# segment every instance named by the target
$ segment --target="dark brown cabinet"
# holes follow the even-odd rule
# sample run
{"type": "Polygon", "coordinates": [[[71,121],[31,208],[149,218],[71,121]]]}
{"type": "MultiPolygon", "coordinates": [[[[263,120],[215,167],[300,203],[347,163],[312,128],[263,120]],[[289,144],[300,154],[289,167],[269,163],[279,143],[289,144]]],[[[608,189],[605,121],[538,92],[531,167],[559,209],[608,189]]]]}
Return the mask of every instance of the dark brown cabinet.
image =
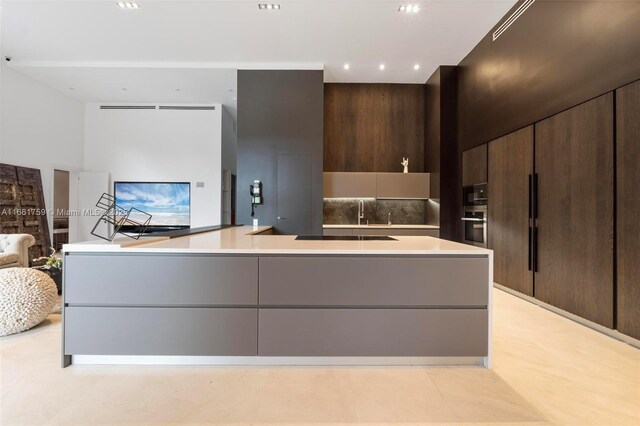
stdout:
{"type": "Polygon", "coordinates": [[[463,171],[463,186],[473,185],[487,182],[488,173],[487,172],[487,144],[484,144],[464,152],[462,157],[463,171]]]}
{"type": "Polygon", "coordinates": [[[414,172],[424,172],[425,152],[424,136],[425,126],[425,87],[421,84],[363,84],[349,83],[337,84],[324,84],[324,172],[402,172],[402,157],[409,157],[409,171],[414,172]]]}
{"type": "Polygon", "coordinates": [[[613,264],[613,213],[614,143],[613,94],[609,93],[535,124],[535,168],[538,175],[538,225],[537,270],[535,274],[535,298],[607,327],[613,328],[614,307],[613,264]]]}
{"type": "Polygon", "coordinates": [[[529,182],[533,175],[533,126],[529,126],[490,142],[488,149],[488,218],[488,247],[494,251],[494,282],[533,297],[533,279],[531,251],[531,231],[529,219],[530,193],[529,182]]]}
{"type": "Polygon", "coordinates": [[[617,195],[617,327],[620,332],[640,340],[640,198],[637,193],[640,186],[640,82],[636,82],[616,90],[617,182],[616,180],[617,195]]]}

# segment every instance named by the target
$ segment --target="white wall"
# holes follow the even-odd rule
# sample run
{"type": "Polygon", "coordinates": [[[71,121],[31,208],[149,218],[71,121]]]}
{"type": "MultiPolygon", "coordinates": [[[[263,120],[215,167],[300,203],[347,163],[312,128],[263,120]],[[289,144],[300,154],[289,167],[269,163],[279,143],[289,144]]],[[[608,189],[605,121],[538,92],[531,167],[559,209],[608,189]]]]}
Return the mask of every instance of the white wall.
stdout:
{"type": "MultiPolygon", "coordinates": [[[[15,165],[40,169],[42,177],[46,208],[53,209],[53,183],[54,169],[71,170],[80,170],[83,165],[84,115],[84,104],[71,98],[60,92],[12,69],[2,62],[0,75],[0,120],[2,124],[0,132],[1,149],[0,154],[0,162],[15,165]]],[[[48,215],[50,230],[52,230],[52,216],[48,215]]]]}
{"type": "Polygon", "coordinates": [[[214,111],[190,110],[100,110],[98,104],[87,104],[85,112],[85,135],[84,166],[85,170],[110,172],[111,184],[115,181],[191,181],[191,227],[221,224],[221,138],[222,128],[221,105],[217,105],[214,111]],[[196,182],[204,182],[204,188],[196,188],[196,182]]]}

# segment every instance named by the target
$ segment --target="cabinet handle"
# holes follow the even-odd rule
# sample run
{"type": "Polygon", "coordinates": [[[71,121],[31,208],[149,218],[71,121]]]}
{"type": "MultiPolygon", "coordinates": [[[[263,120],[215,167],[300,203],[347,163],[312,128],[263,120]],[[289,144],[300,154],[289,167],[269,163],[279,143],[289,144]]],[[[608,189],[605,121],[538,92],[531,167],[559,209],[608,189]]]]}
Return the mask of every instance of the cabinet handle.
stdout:
{"type": "Polygon", "coordinates": [[[528,233],[528,271],[531,271],[533,267],[532,264],[532,245],[533,223],[533,199],[532,201],[533,193],[533,175],[529,173],[528,178],[528,216],[529,220],[528,233]]]}
{"type": "Polygon", "coordinates": [[[531,225],[530,225],[528,229],[528,271],[532,271],[532,239],[533,229],[531,225]]]}
{"type": "Polygon", "coordinates": [[[533,271],[537,273],[539,269],[538,264],[539,264],[538,259],[538,219],[539,209],[538,205],[539,199],[539,183],[538,174],[534,172],[533,177],[533,225],[533,240],[532,244],[533,258],[533,271]]]}
{"type": "Polygon", "coordinates": [[[537,226],[533,228],[533,270],[534,272],[538,272],[538,230],[537,226]]]}

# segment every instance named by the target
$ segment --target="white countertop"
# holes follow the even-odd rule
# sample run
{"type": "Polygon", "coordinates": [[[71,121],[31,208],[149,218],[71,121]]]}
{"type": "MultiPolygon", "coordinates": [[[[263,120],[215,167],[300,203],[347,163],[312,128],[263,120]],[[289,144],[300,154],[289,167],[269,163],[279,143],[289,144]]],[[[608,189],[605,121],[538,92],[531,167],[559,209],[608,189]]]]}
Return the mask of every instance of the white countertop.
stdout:
{"type": "Polygon", "coordinates": [[[139,252],[162,253],[257,254],[340,254],[391,255],[395,254],[410,255],[430,255],[437,254],[475,255],[491,254],[490,250],[431,237],[421,236],[393,236],[397,241],[351,241],[329,240],[320,241],[296,240],[294,235],[253,235],[271,229],[269,226],[254,228],[250,226],[241,226],[170,239],[164,238],[149,242],[141,240],[119,239],[112,242],[102,241],[95,241],[84,243],[65,244],[63,249],[64,253],[77,252],[139,252]]]}
{"type": "Polygon", "coordinates": [[[322,228],[329,229],[440,229],[439,225],[413,224],[394,224],[390,225],[384,224],[370,224],[368,225],[364,224],[360,225],[354,224],[324,224],[322,228]]]}

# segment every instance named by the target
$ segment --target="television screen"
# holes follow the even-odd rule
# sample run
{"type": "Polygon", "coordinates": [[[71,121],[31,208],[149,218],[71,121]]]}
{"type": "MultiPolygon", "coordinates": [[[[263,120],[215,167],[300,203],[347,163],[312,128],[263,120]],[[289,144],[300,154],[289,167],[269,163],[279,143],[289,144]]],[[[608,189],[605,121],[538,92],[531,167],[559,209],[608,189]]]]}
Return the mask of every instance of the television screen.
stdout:
{"type": "MultiPolygon", "coordinates": [[[[119,208],[127,210],[133,207],[153,216],[149,225],[153,228],[182,228],[190,226],[190,183],[152,182],[114,182],[114,195],[119,208]]],[[[148,218],[144,215],[136,214],[135,209],[128,218],[142,223],[148,218]]]]}

